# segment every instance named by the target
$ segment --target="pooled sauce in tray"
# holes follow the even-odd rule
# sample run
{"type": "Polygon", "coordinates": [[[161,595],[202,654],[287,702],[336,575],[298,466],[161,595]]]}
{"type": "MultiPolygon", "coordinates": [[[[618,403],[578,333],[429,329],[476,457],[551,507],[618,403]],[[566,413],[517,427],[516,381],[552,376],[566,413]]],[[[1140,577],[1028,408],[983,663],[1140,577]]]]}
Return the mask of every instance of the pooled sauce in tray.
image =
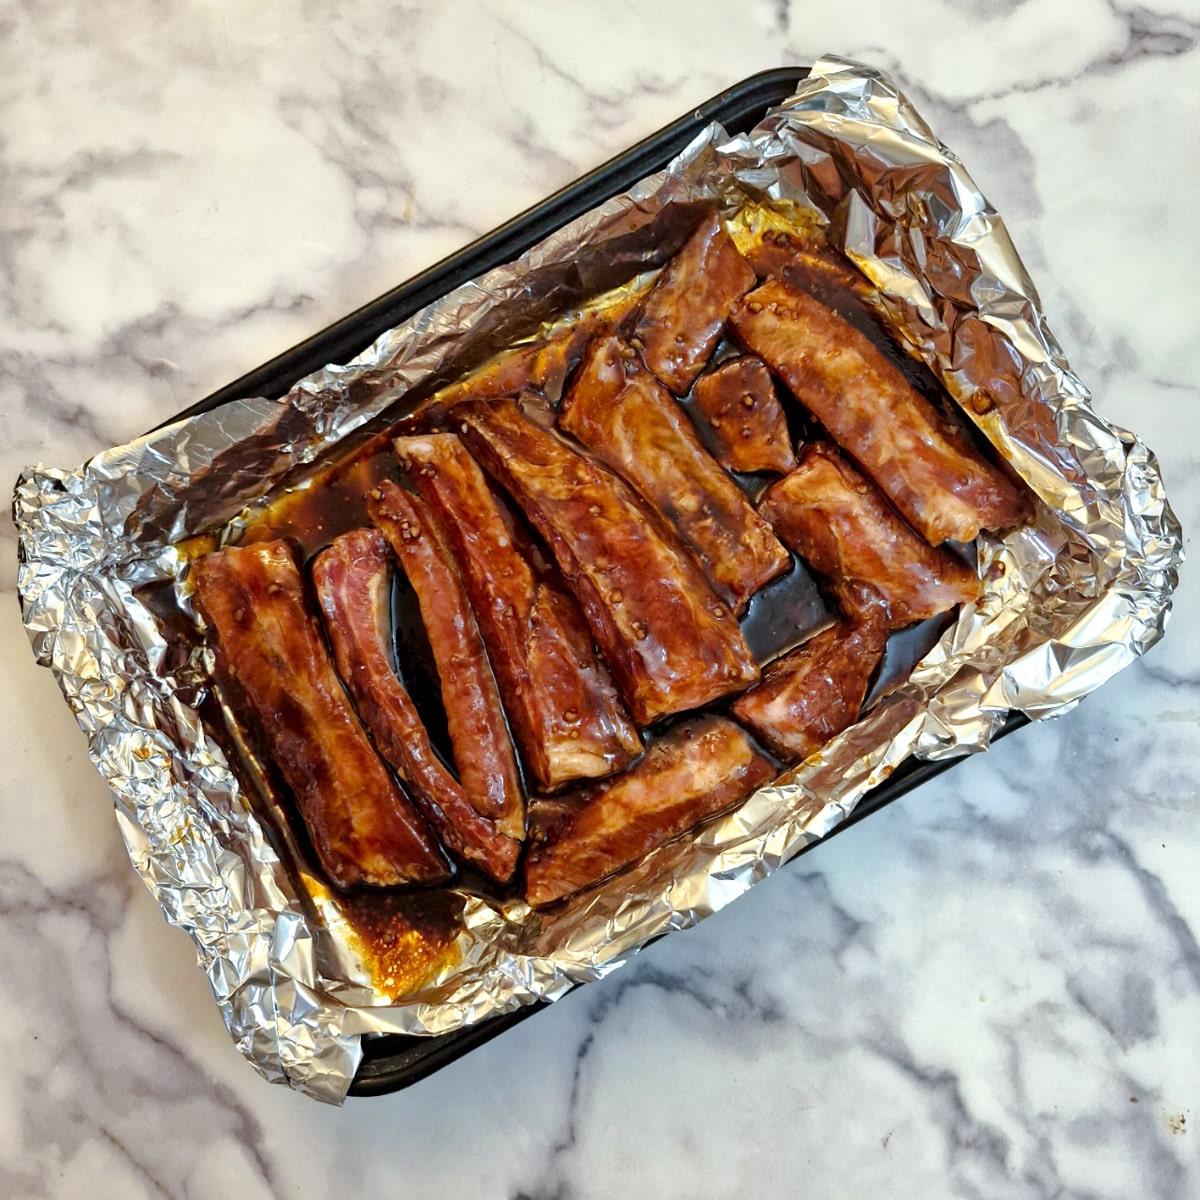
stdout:
{"type": "Polygon", "coordinates": [[[389,995],[400,996],[413,989],[436,970],[452,964],[454,940],[461,928],[463,899],[457,892],[444,889],[429,889],[416,892],[359,892],[338,896],[336,902],[342,916],[353,932],[351,939],[380,990],[389,995]]]}
{"type": "MultiPolygon", "coordinates": [[[[306,580],[314,557],[342,534],[370,524],[366,497],[385,480],[412,487],[392,448],[392,436],[455,428],[454,407],[466,399],[524,395],[522,410],[528,420],[558,442],[571,443],[554,429],[558,405],[591,338],[627,331],[640,294],[627,288],[546,329],[537,341],[501,354],[465,379],[452,383],[385,429],[380,423],[351,450],[330,456],[297,482],[248,507],[239,517],[240,545],[283,540],[292,546],[306,580]]],[[[510,884],[500,886],[461,862],[450,886],[398,891],[357,890],[335,895],[316,882],[313,852],[278,772],[271,765],[254,716],[236,687],[209,688],[200,713],[230,754],[275,830],[313,882],[310,897],[318,911],[332,902],[353,933],[349,939],[381,991],[398,997],[445,963],[459,926],[464,893],[501,901],[522,896],[521,870],[510,884]]],[[[764,226],[734,218],[732,236],[760,277],[781,270],[791,286],[807,292],[865,336],[918,393],[951,415],[955,410],[928,368],[903,350],[870,301],[871,285],[811,234],[791,235],[770,221],[764,226]]],[[[739,623],[754,660],[762,667],[794,651],[816,633],[838,623],[840,616],[825,586],[793,552],[791,569],[753,594],[739,623]]],[[[413,590],[401,570],[395,572],[390,608],[395,669],[416,708],[439,760],[457,779],[439,673],[413,590]]],[[[955,619],[952,611],[892,633],[867,693],[864,709],[902,682],[955,619]]],[[[162,588],[148,598],[180,660],[200,644],[194,621],[162,588]]],[[[829,436],[777,378],[776,386],[791,440],[796,446],[829,436]]],[[[553,563],[554,552],[516,505],[512,508],[519,544],[544,563],[553,563]]],[[[731,475],[753,505],[777,477],[770,474],[731,475]]],[[[716,448],[687,394],[677,398],[710,452],[716,448]]],[[[709,368],[745,349],[724,338],[709,360],[709,368]]],[[[180,548],[193,557],[217,548],[216,538],[198,538],[180,548]]],[[[679,726],[677,718],[642,732],[651,745],[679,726]]],[[[704,707],[725,713],[735,694],[704,707]]],[[[967,422],[958,421],[976,442],[967,422]]]]}
{"type": "Polygon", "coordinates": [[[313,476],[302,486],[288,492],[249,517],[244,538],[245,543],[283,538],[296,544],[305,563],[342,533],[368,525],[366,502],[369,491],[385,479],[400,481],[400,469],[386,437],[378,436],[372,438],[346,460],[335,464],[328,474],[313,476]]]}

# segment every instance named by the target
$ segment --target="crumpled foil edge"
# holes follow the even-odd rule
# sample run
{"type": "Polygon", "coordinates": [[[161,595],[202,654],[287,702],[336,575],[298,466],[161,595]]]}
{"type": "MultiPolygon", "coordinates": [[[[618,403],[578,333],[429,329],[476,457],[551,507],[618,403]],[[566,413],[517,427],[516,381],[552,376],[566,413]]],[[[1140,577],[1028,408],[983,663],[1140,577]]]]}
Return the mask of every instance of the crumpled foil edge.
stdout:
{"type": "MultiPolygon", "coordinates": [[[[189,932],[234,1042],[261,1074],[326,1102],[341,1102],[361,1059],[361,1036],[387,1031],[438,1034],[566,991],[615,969],[652,936],[702,920],[847,818],[860,798],[910,757],[942,758],[983,750],[1011,711],[1038,718],[1062,714],[1157,641],[1166,623],[1183,545],[1152,453],[1131,434],[1100,419],[1048,328],[1037,296],[996,212],[886,74],[827,56],[789,99],[747,135],[730,138],[716,125],[702,132],[668,169],[560,230],[517,260],[455,290],[384,336],[350,364],[328,367],[298,384],[283,402],[251,398],[176,424],[99,455],[74,473],[40,467],[23,472],[13,499],[20,544],[19,590],[26,627],[39,662],[51,668],[89,741],[90,755],[115,795],[117,818],[135,867],[172,923],[189,932]],[[985,589],[908,680],[822,752],[692,838],[674,842],[552,917],[468,899],[457,961],[402,1004],[384,1003],[362,979],[330,977],[327,931],[315,924],[227,763],[192,707],[195,685],[168,670],[171,649],[135,589],[185,570],[174,541],[226,522],[263,489],[263,461],[275,482],[386,410],[408,389],[449,366],[471,340],[503,333],[534,294],[564,306],[564,263],[604,257],[619,238],[625,254],[670,203],[700,200],[732,210],[745,202],[814,207],[831,237],[875,284],[886,315],[1043,502],[1031,526],[979,546],[985,589]]],[[[659,265],[647,240],[642,267],[659,265]]]]}

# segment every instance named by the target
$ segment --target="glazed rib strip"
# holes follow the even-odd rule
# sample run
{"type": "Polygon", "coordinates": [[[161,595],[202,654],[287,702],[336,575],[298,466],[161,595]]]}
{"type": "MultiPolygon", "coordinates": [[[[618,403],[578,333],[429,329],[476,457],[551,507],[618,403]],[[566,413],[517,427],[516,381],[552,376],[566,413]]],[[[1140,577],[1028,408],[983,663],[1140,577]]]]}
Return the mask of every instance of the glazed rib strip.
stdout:
{"type": "Polygon", "coordinates": [[[635,727],[630,722],[606,666],[597,656],[584,618],[572,596],[536,574],[516,544],[511,513],[505,513],[476,462],[454,434],[438,434],[397,439],[394,446],[422,497],[438,533],[454,554],[499,683],[513,731],[526,766],[541,791],[555,790],[571,782],[604,777],[624,768],[643,749],[635,727]]]}
{"type": "Polygon", "coordinates": [[[781,273],[802,275],[806,281],[804,288],[828,306],[840,309],[842,305],[831,303],[835,297],[855,296],[861,298],[869,297],[874,289],[870,283],[845,256],[828,245],[823,234],[815,232],[804,234],[782,230],[765,231],[757,243],[745,248],[744,255],[760,281],[781,273]]]}
{"type": "Polygon", "coordinates": [[[662,273],[646,301],[633,335],[635,343],[640,345],[645,364],[671,392],[679,396],[685,395],[715,349],[733,304],[756,284],[755,273],[739,252],[718,214],[714,213],[704,221],[662,273]]]}
{"type": "Polygon", "coordinates": [[[646,725],[667,714],[695,708],[749,685],[758,677],[758,668],[731,612],[714,594],[692,558],[660,532],[625,482],[525,419],[514,401],[500,400],[491,405],[474,402],[456,410],[462,438],[476,459],[510,494],[548,544],[580,606],[638,725],[646,725]]]}
{"type": "Polygon", "coordinates": [[[513,875],[520,843],[502,834],[472,806],[462,788],[435,754],[422,720],[396,672],[391,643],[391,598],[394,564],[384,535],[376,529],[358,529],[342,535],[316,558],[312,572],[337,668],[350,690],[360,714],[384,758],[391,764],[444,845],[459,857],[474,862],[491,877],[503,883],[513,875]]]}
{"type": "Polygon", "coordinates": [[[495,680],[469,601],[449,554],[429,526],[422,502],[388,480],[368,495],[368,512],[372,521],[383,532],[415,592],[440,679],[443,703],[460,782],[469,801],[480,814],[491,819],[502,834],[520,841],[524,836],[524,803],[518,767],[495,680]]]}
{"type": "Polygon", "coordinates": [[[857,720],[870,678],[883,656],[888,630],[886,609],[879,597],[860,594],[852,607],[857,615],[824,631],[765,667],[761,682],[736,701],[731,712],[748,726],[768,749],[788,763],[805,760],[857,720]]]}
{"type": "Polygon", "coordinates": [[[764,359],[921,535],[936,546],[949,538],[968,543],[983,529],[1003,529],[1023,516],[1022,500],[1013,484],[971,447],[964,434],[945,421],[864,335],[810,296],[776,277],[744,298],[735,309],[729,322],[744,345],[764,359]]]}
{"type": "Polygon", "coordinates": [[[293,794],[324,872],[342,890],[362,884],[385,887],[444,881],[451,873],[432,834],[373,749],[335,672],[314,617],[306,604],[301,576],[289,544],[277,541],[219,550],[193,563],[200,607],[216,633],[219,665],[241,688],[257,718],[270,753],[293,794]]]}
{"type": "Polygon", "coordinates": [[[685,413],[647,371],[635,371],[613,400],[595,388],[573,388],[560,409],[558,424],[599,459],[630,482],[676,532],[693,552],[714,591],[740,613],[756,590],[791,567],[790,556],[732,479],[703,446],[685,413]]]}
{"type": "Polygon", "coordinates": [[[768,370],[758,358],[743,356],[728,361],[697,380],[692,391],[692,406],[716,450],[719,461],[729,470],[741,472],[771,472],[785,474],[795,468],[796,462],[785,417],[768,370]]]}
{"type": "Polygon", "coordinates": [[[899,628],[978,598],[980,581],[968,565],[945,550],[933,548],[912,533],[871,482],[862,476],[830,444],[812,443],[803,449],[797,469],[770,487],[760,500],[759,511],[772,524],[779,536],[819,574],[825,576],[839,596],[853,583],[868,583],[882,595],[889,608],[892,628],[899,628]]]}
{"type": "Polygon", "coordinates": [[[578,892],[631,863],[710,816],[732,806],[772,778],[776,771],[737,725],[716,715],[685,721],[653,743],[641,761],[618,778],[588,791],[577,809],[563,815],[544,842],[532,846],[526,863],[526,898],[536,908],[578,892]]]}
{"type": "Polygon", "coordinates": [[[504,352],[460,381],[438,392],[432,401],[422,405],[411,415],[400,420],[394,428],[398,432],[424,432],[443,425],[452,407],[468,399],[492,399],[527,392],[558,398],[565,382],[581,359],[589,343],[610,334],[639,302],[637,296],[623,298],[613,304],[583,312],[571,325],[553,331],[545,338],[504,352]]]}
{"type": "Polygon", "coordinates": [[[615,401],[632,377],[643,371],[632,345],[615,335],[596,338],[589,346],[572,381],[569,392],[575,403],[580,403],[590,409],[615,401]]]}

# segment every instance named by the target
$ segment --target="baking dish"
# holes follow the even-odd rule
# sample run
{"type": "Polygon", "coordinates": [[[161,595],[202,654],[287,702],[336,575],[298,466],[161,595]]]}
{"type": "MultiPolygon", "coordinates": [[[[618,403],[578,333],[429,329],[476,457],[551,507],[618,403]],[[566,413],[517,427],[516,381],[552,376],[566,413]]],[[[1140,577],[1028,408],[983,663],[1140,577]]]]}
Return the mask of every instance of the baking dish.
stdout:
{"type": "MultiPolygon", "coordinates": [[[[284,396],[295,382],[316,371],[319,377],[329,363],[346,362],[378,336],[462,284],[513,258],[574,218],[582,217],[607,197],[638,186],[647,174],[665,165],[678,151],[699,145],[694,136],[717,119],[730,134],[753,126],[773,104],[791,97],[804,80],[806,72],[793,70],[764,73],[733,88],[492,234],[255,371],[180,414],[180,418],[221,413],[226,406],[249,396],[272,398],[284,396]]],[[[1029,684],[1028,663],[1022,671],[992,679],[993,705],[974,741],[959,742],[963,729],[953,724],[965,699],[968,714],[978,711],[978,693],[957,695],[958,709],[941,707],[935,716],[922,752],[940,757],[940,761],[916,761],[904,753],[877,762],[881,769],[870,773],[871,790],[855,795],[836,819],[822,822],[817,834],[826,836],[852,821],[864,817],[950,764],[961,743],[968,749],[978,749],[1026,721],[1020,713],[1000,719],[1005,708],[1023,707],[1040,714],[1057,704],[1072,702],[1077,673],[1067,687],[1046,686],[1035,696],[1021,695],[1022,704],[1004,702],[1029,684]],[[1042,690],[1049,699],[1041,702],[1042,690]]],[[[342,1026],[340,1046],[361,1041],[361,1055],[349,1086],[352,1094],[369,1094],[405,1086],[540,1009],[526,997],[521,1004],[477,1024],[467,1022],[451,1031],[416,1037],[372,1033],[371,1025],[353,1021],[342,1026]]],[[[39,607],[48,591],[38,592],[36,574],[60,553],[45,537],[34,536],[31,530],[45,531],[45,523],[37,524],[57,503],[56,489],[71,490],[71,477],[46,471],[40,478],[41,511],[32,501],[29,483],[18,489],[19,524],[23,526],[22,553],[29,555],[21,592],[28,624],[38,653],[63,676],[69,669],[77,679],[84,678],[79,662],[65,663],[63,644],[55,645],[52,624],[39,607]]],[[[1145,497],[1134,497],[1136,520],[1148,526],[1161,516],[1156,528],[1169,536],[1156,542],[1155,559],[1149,570],[1159,590],[1150,606],[1158,600],[1162,579],[1172,580],[1174,551],[1170,544],[1171,522],[1168,509],[1156,508],[1159,498],[1156,481],[1141,474],[1145,497]]],[[[841,104],[840,87],[855,101],[854,88],[866,87],[874,99],[889,97],[889,83],[877,74],[829,59],[822,82],[841,104]]],[[[310,981],[313,973],[293,944],[279,944],[281,924],[272,924],[272,944],[264,966],[270,973],[281,967],[286,978],[310,981]]],[[[157,891],[162,886],[161,865],[142,849],[136,812],[119,804],[118,812],[136,864],[157,891]]],[[[313,1083],[313,1064],[295,1059],[296,1043],[287,1045],[281,1077],[324,1098],[338,1098],[336,1086],[322,1090],[313,1083]]],[[[210,962],[210,977],[224,1008],[232,993],[221,988],[259,988],[255,974],[228,970],[228,963],[210,962]]],[[[235,1035],[260,1070],[264,1059],[274,1058],[276,1047],[257,1043],[262,1034],[259,1026],[240,1024],[235,1035]]],[[[1124,448],[1133,468],[1141,470],[1149,455],[1131,437],[1109,430],[1124,448]]],[[[1092,651],[1096,641],[1051,643],[1054,647],[1078,650],[1080,661],[1100,661],[1092,651]]],[[[288,1020],[299,1018],[296,1030],[321,1028],[304,1024],[313,1009],[306,993],[304,1005],[294,1008],[288,1020]]],[[[912,112],[901,107],[902,118],[920,139],[927,132],[912,112]]],[[[1074,378],[1065,373],[1065,362],[1059,391],[1074,402],[1074,378]]],[[[129,778],[105,771],[119,796],[131,786],[129,778]]],[[[1098,643],[1104,654],[1115,639],[1094,626],[1089,635],[1104,633],[1098,643]]],[[[125,596],[121,588],[138,578],[135,570],[116,581],[118,598],[125,596]]],[[[1139,652],[1157,633],[1144,630],[1134,638],[1139,652]]],[[[830,186],[830,177],[813,170],[812,182],[815,187],[830,186]]],[[[1110,654],[1095,674],[1095,682],[1102,682],[1113,660],[1110,654]]],[[[102,712],[98,720],[91,722],[89,732],[101,731],[109,712],[102,712]]],[[[119,462],[131,462],[141,447],[127,447],[119,462]]],[[[171,918],[198,936],[202,932],[194,922],[171,918]]],[[[99,758],[112,746],[111,740],[99,748],[93,740],[93,756],[99,758]]],[[[106,480],[116,478],[112,464],[99,464],[106,480]]],[[[792,857],[798,850],[793,844],[785,855],[773,858],[773,865],[792,857]]],[[[1053,341],[1046,342],[1049,362],[1057,364],[1053,341]]],[[[133,750],[136,758],[153,752],[140,745],[133,750]]],[[[937,145],[931,141],[921,145],[924,153],[937,145]]],[[[130,506],[136,524],[138,499],[130,506]]],[[[272,1064],[272,1077],[280,1077],[278,1064],[272,1064]]],[[[990,409],[985,406],[975,410],[986,418],[990,409]]],[[[177,510],[170,509],[175,525],[180,524],[177,510]]],[[[692,921],[706,915],[703,909],[690,917],[692,921]]],[[[324,378],[335,377],[337,369],[332,369],[324,378]]],[[[234,1031],[228,1008],[225,1017],[234,1031]]],[[[977,393],[976,400],[992,400],[977,393]]],[[[91,577],[80,582],[90,587],[91,577]]],[[[1078,636],[1064,626],[1069,637],[1078,636]]],[[[572,980],[581,983],[587,975],[572,980]]],[[[174,488],[176,479],[166,481],[174,488]]]]}

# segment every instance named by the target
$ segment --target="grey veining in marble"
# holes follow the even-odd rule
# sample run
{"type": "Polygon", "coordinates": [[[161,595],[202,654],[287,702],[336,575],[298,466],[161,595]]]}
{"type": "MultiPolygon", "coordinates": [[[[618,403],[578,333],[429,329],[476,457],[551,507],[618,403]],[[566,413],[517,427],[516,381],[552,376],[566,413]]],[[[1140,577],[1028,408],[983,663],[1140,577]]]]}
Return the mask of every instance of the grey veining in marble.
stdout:
{"type": "MultiPolygon", "coordinates": [[[[0,1197],[435,1196],[583,1197],[754,1194],[874,1197],[1195,1197],[1200,1181],[1200,599],[1187,566],[1164,644],[1063,720],[1022,732],[820,848],[718,915],[405,1093],[328,1110],[258,1080],[229,1044],[185,938],[169,930],[125,861],[105,790],[48,672],[36,670],[15,613],[13,529],[4,522],[0,659],[7,719],[0,847],[0,1054],[0,1197]]],[[[36,459],[67,465],[132,436],[462,244],[749,72],[835,50],[893,70],[1004,215],[1070,358],[1106,416],[1133,428],[1155,449],[1186,532],[1200,520],[1200,347],[1196,336],[1199,8],[1182,0],[1124,6],[1099,0],[846,6],[763,3],[564,4],[284,3],[242,11],[200,3],[85,6],[52,2],[0,12],[0,401],[3,477],[36,459]]]]}

